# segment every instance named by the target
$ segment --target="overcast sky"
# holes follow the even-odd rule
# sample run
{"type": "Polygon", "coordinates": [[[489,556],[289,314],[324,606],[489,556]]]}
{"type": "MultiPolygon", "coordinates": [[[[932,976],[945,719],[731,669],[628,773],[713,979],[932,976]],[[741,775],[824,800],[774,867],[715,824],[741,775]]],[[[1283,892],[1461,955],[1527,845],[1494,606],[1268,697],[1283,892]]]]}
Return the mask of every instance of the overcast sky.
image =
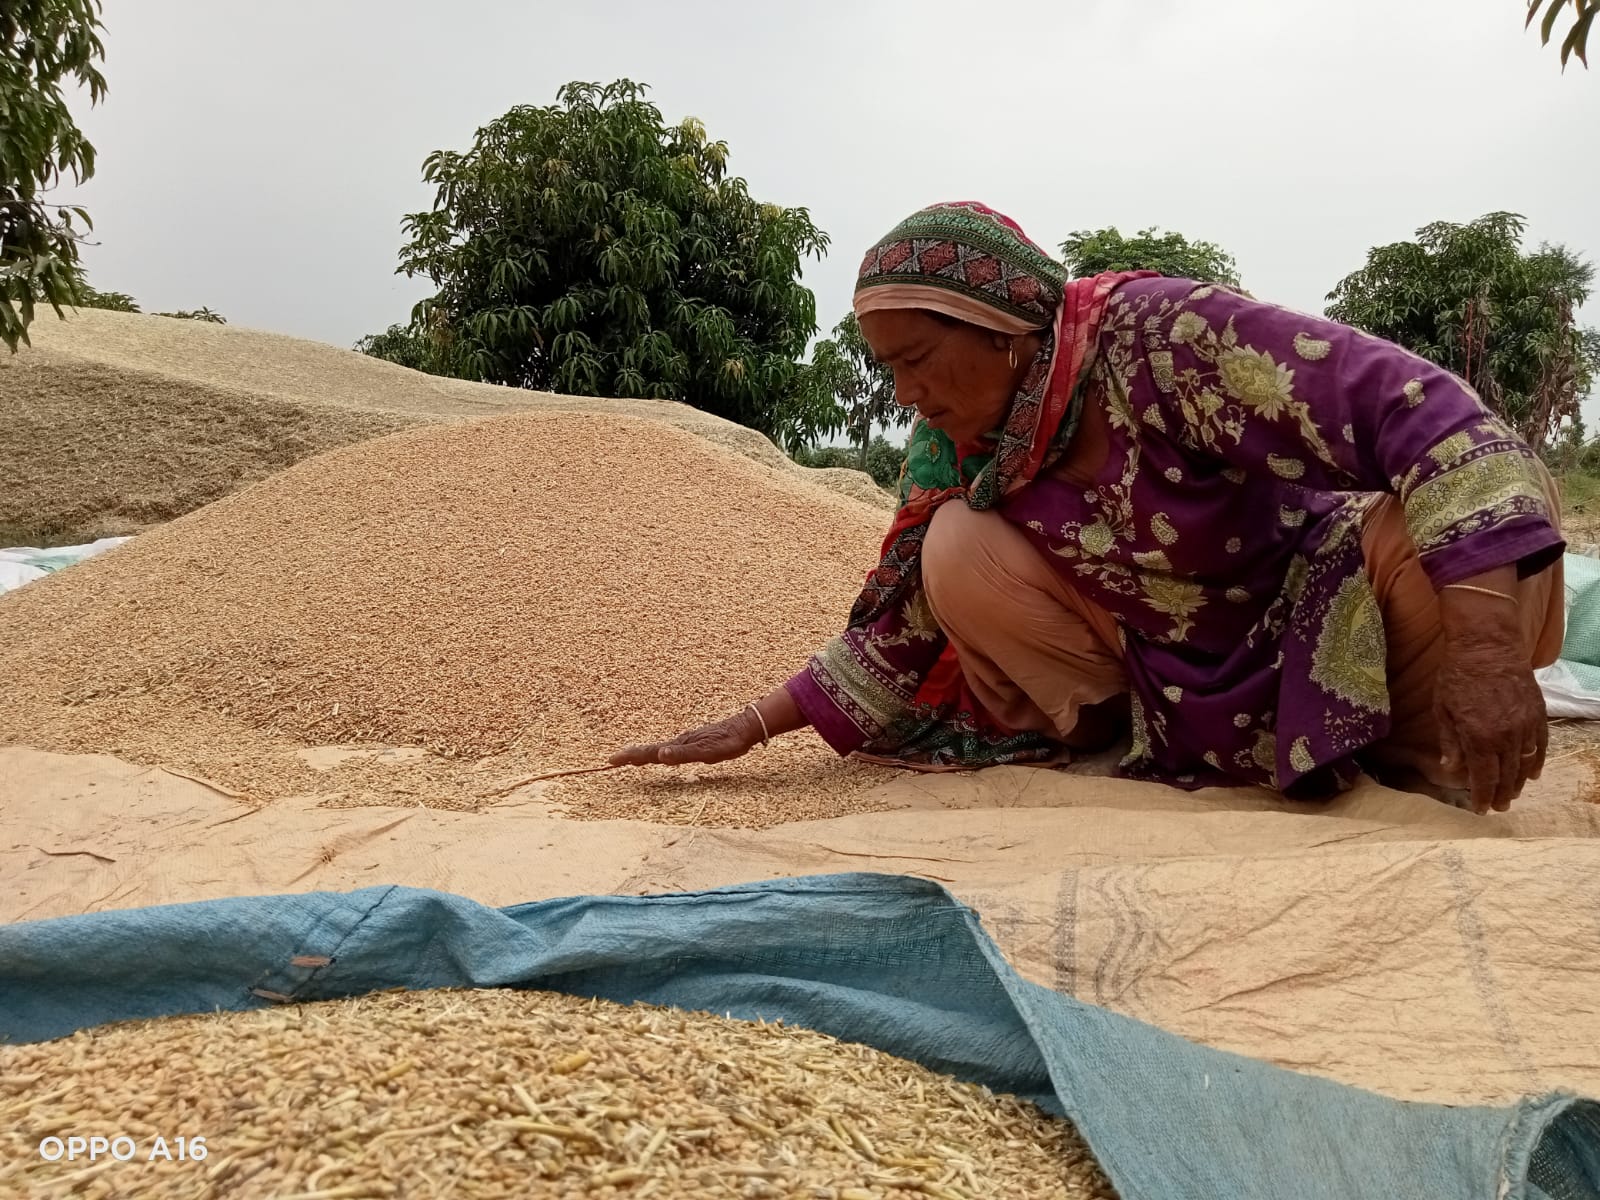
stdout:
{"type": "Polygon", "coordinates": [[[792,3],[637,0],[551,3],[502,0],[106,0],[106,103],[77,113],[99,154],[99,173],[83,191],[102,244],[86,252],[93,284],[133,294],[147,310],[211,306],[239,324],[343,344],[405,318],[426,284],[394,275],[403,213],[431,203],[419,166],[434,148],[466,148],[476,128],[516,104],[548,104],[570,79],[644,81],[669,122],[693,114],[731,148],[730,167],[758,199],[807,207],[834,244],[827,259],[806,269],[824,330],[847,312],[854,269],[866,247],[912,209],[940,199],[980,199],[1008,213],[1052,252],[1071,230],[1115,224],[1127,232],[1153,224],[1220,243],[1237,257],[1246,286],[1260,297],[1311,311],[1372,245],[1409,237],[1420,224],[1510,208],[1530,218],[1530,236],[1600,255],[1600,73],[1568,69],[1523,26],[1524,0],[860,0],[792,3]]]}

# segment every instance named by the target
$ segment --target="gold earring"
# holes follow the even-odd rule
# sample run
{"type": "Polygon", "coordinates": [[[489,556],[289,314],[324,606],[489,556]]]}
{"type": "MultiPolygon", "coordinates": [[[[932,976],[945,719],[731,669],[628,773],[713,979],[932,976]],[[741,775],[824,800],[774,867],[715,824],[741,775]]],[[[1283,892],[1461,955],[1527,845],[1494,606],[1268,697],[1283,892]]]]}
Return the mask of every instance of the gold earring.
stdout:
{"type": "Polygon", "coordinates": [[[1014,341],[1009,345],[1008,352],[1009,364],[1012,370],[1017,367],[1016,347],[1014,341]]]}

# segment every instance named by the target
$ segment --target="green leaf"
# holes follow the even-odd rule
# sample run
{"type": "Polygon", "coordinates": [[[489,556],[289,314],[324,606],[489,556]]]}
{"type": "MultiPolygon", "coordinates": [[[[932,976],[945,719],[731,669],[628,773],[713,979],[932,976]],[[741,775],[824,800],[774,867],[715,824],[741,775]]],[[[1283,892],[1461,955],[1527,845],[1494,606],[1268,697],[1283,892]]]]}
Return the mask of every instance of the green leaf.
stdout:
{"type": "Polygon", "coordinates": [[[1600,3],[1592,3],[1589,7],[1584,11],[1569,33],[1562,47],[1561,61],[1564,68],[1571,54],[1575,53],[1587,69],[1586,44],[1591,25],[1600,9],[1600,3]]]}
{"type": "Polygon", "coordinates": [[[1548,45],[1551,37],[1554,25],[1562,9],[1565,5],[1566,0],[1549,0],[1549,7],[1541,26],[1541,45],[1548,45]]]}

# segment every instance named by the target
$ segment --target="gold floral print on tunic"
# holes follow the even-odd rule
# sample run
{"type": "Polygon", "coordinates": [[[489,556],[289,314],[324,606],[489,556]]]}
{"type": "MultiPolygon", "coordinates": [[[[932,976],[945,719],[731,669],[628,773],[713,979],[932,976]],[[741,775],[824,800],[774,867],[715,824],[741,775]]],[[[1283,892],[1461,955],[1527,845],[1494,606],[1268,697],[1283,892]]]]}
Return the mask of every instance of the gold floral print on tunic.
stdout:
{"type": "MultiPolygon", "coordinates": [[[[1169,333],[1170,340],[1177,345],[1185,345],[1194,342],[1209,332],[1209,326],[1204,317],[1190,310],[1184,310],[1174,320],[1169,333]]],[[[1198,293],[1193,293],[1191,298],[1201,298],[1198,293]]]]}
{"type": "Polygon", "coordinates": [[[1295,369],[1277,361],[1270,353],[1241,342],[1232,317],[1219,333],[1199,314],[1185,308],[1174,318],[1170,338],[1173,344],[1188,346],[1201,365],[1174,371],[1174,394],[1186,426],[1181,435],[1190,445],[1223,454],[1227,443],[1238,445],[1243,439],[1247,421],[1257,418],[1273,422],[1286,419],[1295,421],[1302,442],[1317,458],[1337,471],[1341,469],[1310,414],[1309,406],[1294,394],[1295,369]]]}
{"type": "Polygon", "coordinates": [[[1246,405],[1257,414],[1274,421],[1289,413],[1294,402],[1293,391],[1294,370],[1275,362],[1271,354],[1236,344],[1226,346],[1216,357],[1215,361],[1222,384],[1228,396],[1246,405]]]}
{"type": "Polygon", "coordinates": [[[875,736],[880,735],[905,714],[905,702],[868,670],[842,637],[836,637],[828,642],[815,660],[835,682],[828,690],[830,696],[861,729],[875,736]]]}
{"type": "Polygon", "coordinates": [[[1382,714],[1389,711],[1385,635],[1382,612],[1364,571],[1347,577],[1333,598],[1315,645],[1310,675],[1313,681],[1348,704],[1382,714]]]}
{"type": "Polygon", "coordinates": [[[1462,431],[1445,438],[1429,449],[1428,453],[1438,467],[1447,468],[1472,451],[1476,445],[1476,440],[1470,432],[1462,431]]]}
{"type": "Polygon", "coordinates": [[[1275,781],[1276,775],[1276,737],[1270,730],[1259,729],[1250,752],[1254,763],[1260,769],[1271,773],[1275,781]]]}
{"type": "Polygon", "coordinates": [[[1147,575],[1139,582],[1146,603],[1151,609],[1173,618],[1173,626],[1166,637],[1173,641],[1183,642],[1193,627],[1192,615],[1205,607],[1206,602],[1201,584],[1169,576],[1147,575]]]}
{"type": "Polygon", "coordinates": [[[1331,343],[1326,340],[1315,338],[1303,332],[1296,335],[1293,341],[1294,348],[1298,356],[1309,362],[1318,362],[1328,357],[1331,350],[1331,343]]]}
{"type": "Polygon", "coordinates": [[[1085,553],[1097,558],[1103,557],[1111,551],[1115,539],[1111,528],[1102,520],[1080,529],[1078,536],[1079,542],[1085,553]]]}
{"type": "Polygon", "coordinates": [[[1175,390],[1176,384],[1172,352],[1156,350],[1150,353],[1148,357],[1151,365],[1152,379],[1158,389],[1165,393],[1170,393],[1175,390]]]}
{"type": "Polygon", "coordinates": [[[1301,460],[1269,453],[1267,457],[1268,466],[1276,475],[1288,480],[1297,480],[1305,476],[1306,466],[1301,460]]]}
{"type": "Polygon", "coordinates": [[[935,642],[942,634],[925,591],[919,589],[902,610],[903,629],[896,635],[869,640],[866,647],[887,671],[891,669],[887,662],[881,658],[881,648],[908,645],[915,641],[935,642]]]}
{"type": "Polygon", "coordinates": [[[1544,514],[1547,501],[1524,451],[1516,448],[1483,453],[1425,481],[1404,494],[1406,524],[1421,555],[1453,542],[1457,536],[1482,530],[1528,514],[1544,514]]]}

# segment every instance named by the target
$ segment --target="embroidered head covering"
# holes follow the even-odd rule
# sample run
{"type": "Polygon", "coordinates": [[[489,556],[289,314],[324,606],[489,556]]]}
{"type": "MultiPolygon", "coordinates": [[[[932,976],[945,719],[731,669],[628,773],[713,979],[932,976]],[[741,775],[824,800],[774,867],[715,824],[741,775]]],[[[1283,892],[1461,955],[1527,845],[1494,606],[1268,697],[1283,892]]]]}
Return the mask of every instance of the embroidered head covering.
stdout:
{"type": "Polygon", "coordinates": [[[877,310],[914,308],[931,310],[980,327],[1015,336],[1051,326],[1062,300],[1067,273],[1009,218],[975,201],[934,204],[905,219],[868,251],[859,270],[854,305],[857,315],[877,310]]]}
{"type": "Polygon", "coordinates": [[[905,220],[868,252],[859,274],[854,304],[857,314],[887,309],[922,308],[1013,336],[1042,331],[1042,344],[1011,403],[996,444],[958,448],[947,435],[918,420],[912,429],[898,512],[883,545],[882,557],[851,612],[850,628],[862,628],[921,589],[920,552],[933,512],[943,503],[960,498],[975,510],[993,509],[1059,459],[1077,424],[1079,387],[1094,358],[1095,341],[1111,293],[1127,280],[1149,276],[1150,272],[1116,273],[1066,281],[1065,272],[1008,218],[974,201],[931,205],[905,220]]]}

